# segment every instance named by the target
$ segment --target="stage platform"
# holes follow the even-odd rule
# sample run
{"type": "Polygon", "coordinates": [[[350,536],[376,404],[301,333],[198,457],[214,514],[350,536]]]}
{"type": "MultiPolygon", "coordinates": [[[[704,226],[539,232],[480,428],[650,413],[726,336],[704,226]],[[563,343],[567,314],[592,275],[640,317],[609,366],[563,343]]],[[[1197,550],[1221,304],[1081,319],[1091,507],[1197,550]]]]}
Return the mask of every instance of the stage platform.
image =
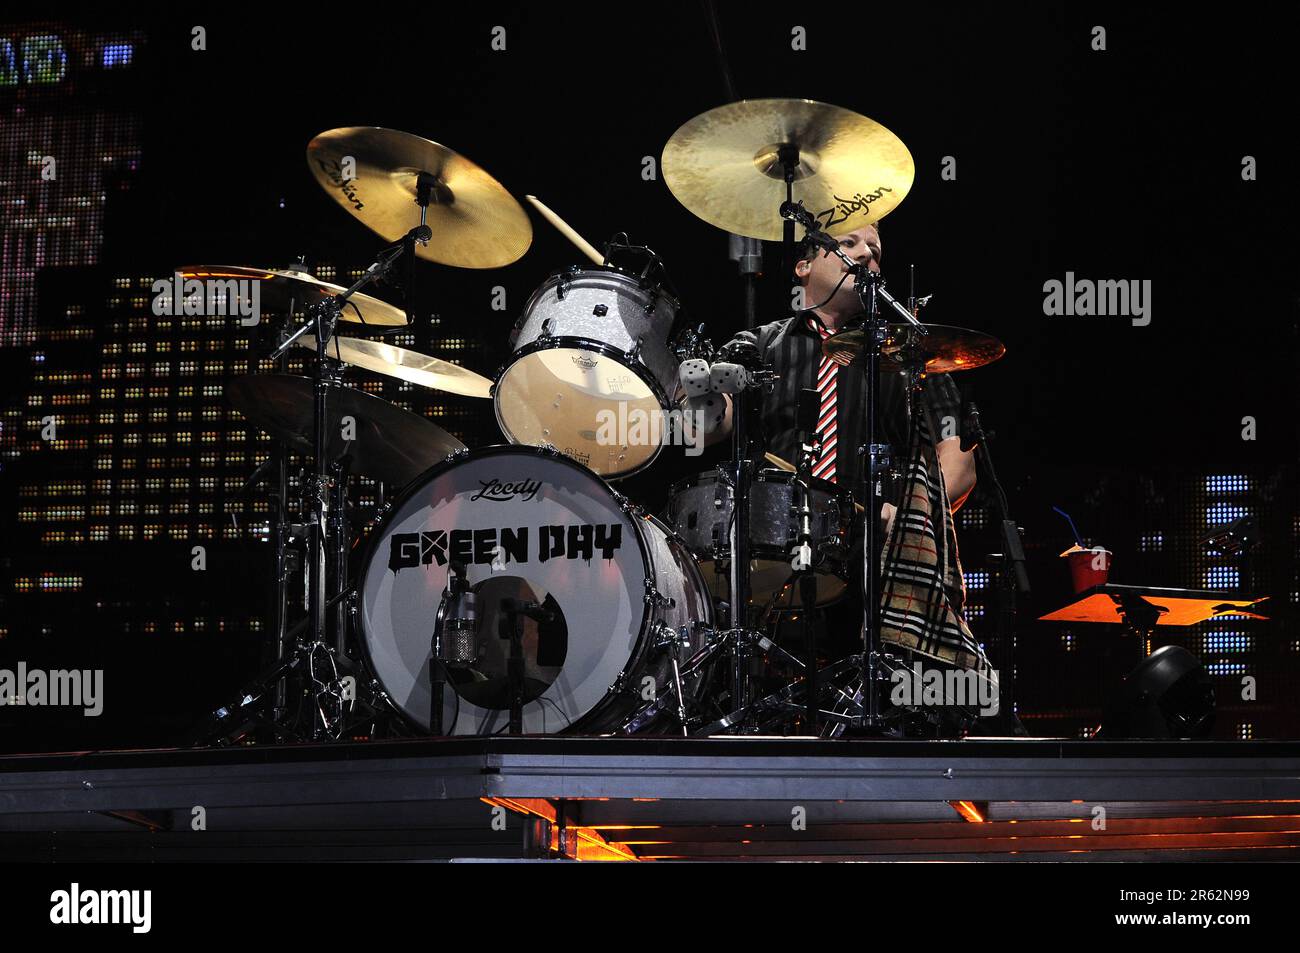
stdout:
{"type": "Polygon", "coordinates": [[[956,741],[820,740],[789,738],[574,738],[550,736],[366,742],[285,747],[73,753],[0,757],[0,854],[8,860],[80,861],[489,860],[577,858],[615,860],[1300,860],[1300,742],[1103,742],[1031,739],[987,739],[956,741]]]}

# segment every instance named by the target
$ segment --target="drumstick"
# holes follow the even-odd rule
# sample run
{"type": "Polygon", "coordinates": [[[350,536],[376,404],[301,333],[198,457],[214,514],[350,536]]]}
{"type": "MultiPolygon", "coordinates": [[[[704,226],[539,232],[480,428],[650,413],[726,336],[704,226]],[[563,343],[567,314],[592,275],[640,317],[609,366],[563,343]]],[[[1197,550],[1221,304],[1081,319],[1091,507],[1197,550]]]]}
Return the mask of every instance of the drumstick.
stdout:
{"type": "MultiPolygon", "coordinates": [[[[782,458],[770,452],[766,452],[765,455],[766,460],[778,468],[790,472],[796,472],[796,467],[782,458]]],[[[856,512],[860,513],[864,511],[862,504],[854,502],[856,512]]]]}
{"type": "Polygon", "coordinates": [[[533,195],[525,195],[526,200],[530,202],[541,214],[550,223],[596,264],[603,265],[605,260],[603,255],[554,212],[533,195]]]}

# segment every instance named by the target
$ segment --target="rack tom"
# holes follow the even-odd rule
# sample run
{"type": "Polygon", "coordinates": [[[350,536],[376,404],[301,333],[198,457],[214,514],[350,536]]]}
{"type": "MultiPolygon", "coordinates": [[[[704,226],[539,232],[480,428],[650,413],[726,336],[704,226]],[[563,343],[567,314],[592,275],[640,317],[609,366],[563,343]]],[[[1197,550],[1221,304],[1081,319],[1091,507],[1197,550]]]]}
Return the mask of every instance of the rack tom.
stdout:
{"type": "MultiPolygon", "coordinates": [[[[766,468],[756,473],[751,486],[749,513],[751,568],[751,604],[791,606],[798,604],[798,590],[791,569],[792,550],[798,540],[797,502],[794,472],[766,468]]],[[[731,523],[735,496],[727,473],[715,468],[675,484],[671,489],[665,521],[694,553],[716,598],[727,599],[731,523]]],[[[815,478],[811,479],[811,522],[818,605],[826,605],[842,598],[848,586],[848,532],[853,513],[852,497],[833,483],[815,478]]]]}
{"type": "Polygon", "coordinates": [[[679,360],[670,344],[679,302],[655,284],[608,266],[557,271],[530,297],[508,340],[513,354],[499,371],[492,395],[498,423],[511,443],[552,448],[605,477],[627,476],[651,464],[663,446],[679,360]]]}

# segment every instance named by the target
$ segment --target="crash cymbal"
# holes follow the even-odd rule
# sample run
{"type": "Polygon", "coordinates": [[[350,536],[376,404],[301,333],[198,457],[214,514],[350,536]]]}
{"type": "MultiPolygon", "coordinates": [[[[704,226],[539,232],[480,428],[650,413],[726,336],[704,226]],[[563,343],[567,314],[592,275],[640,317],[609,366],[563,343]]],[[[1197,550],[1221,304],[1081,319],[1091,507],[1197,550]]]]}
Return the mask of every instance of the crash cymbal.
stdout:
{"type": "MultiPolygon", "coordinates": [[[[433,389],[468,397],[489,398],[492,382],[487,378],[469,369],[411,350],[368,339],[335,336],[327,345],[328,355],[342,362],[433,389]]],[[[315,351],[316,340],[308,334],[297,339],[294,344],[315,351]]]]}
{"type": "MultiPolygon", "coordinates": [[[[327,399],[327,455],[332,462],[349,453],[352,471],[396,485],[403,485],[465,445],[428,419],[398,407],[378,397],[341,385],[331,383],[327,399]],[[343,425],[345,416],[353,419],[355,427],[347,432],[343,425]],[[355,433],[355,440],[343,440],[344,432],[355,433]]],[[[237,377],[226,387],[231,403],[255,424],[302,452],[312,452],[314,388],[312,379],[293,375],[265,374],[237,377]]]]}
{"type": "MultiPolygon", "coordinates": [[[[1000,359],[1007,349],[999,340],[981,332],[943,325],[925,324],[928,334],[922,336],[909,334],[910,324],[890,324],[882,350],[882,367],[895,366],[901,368],[905,357],[904,349],[909,338],[913,338],[924,356],[926,373],[948,373],[976,368],[1000,359]]],[[[831,334],[823,343],[823,352],[839,365],[848,365],[862,353],[866,332],[860,327],[831,334]]]]}
{"type": "Polygon", "coordinates": [[[783,166],[778,160],[778,148],[791,144],[799,149],[792,196],[816,216],[822,227],[834,236],[877,221],[903,201],[913,183],[914,165],[909,151],[898,137],[875,121],[837,106],[801,99],[741,100],[706,112],[683,124],[666,143],[661,162],[665,182],[678,200],[693,214],[724,230],[750,237],[774,241],[782,239],[783,223],[778,211],[786,196],[783,166]]]}
{"type": "Polygon", "coordinates": [[[308,165],[320,185],[360,221],[383,238],[395,243],[420,223],[415,187],[421,170],[436,178],[427,218],[433,234],[428,244],[415,246],[418,257],[452,266],[481,269],[505,266],[523,256],[532,242],[532,227],[527,213],[503,186],[479,166],[441,144],[400,131],[377,127],[351,127],[328,130],[312,139],[307,148],[308,165]],[[349,158],[355,168],[344,168],[349,158]]]}
{"type": "MultiPolygon", "coordinates": [[[[268,311],[287,310],[291,305],[298,312],[326,298],[332,297],[347,289],[341,286],[322,281],[305,272],[224,265],[187,265],[177,269],[183,278],[208,279],[253,279],[262,281],[259,292],[261,307],[268,311]]],[[[405,312],[377,298],[357,292],[350,297],[340,316],[343,321],[376,326],[400,326],[406,323],[405,312]]]]}

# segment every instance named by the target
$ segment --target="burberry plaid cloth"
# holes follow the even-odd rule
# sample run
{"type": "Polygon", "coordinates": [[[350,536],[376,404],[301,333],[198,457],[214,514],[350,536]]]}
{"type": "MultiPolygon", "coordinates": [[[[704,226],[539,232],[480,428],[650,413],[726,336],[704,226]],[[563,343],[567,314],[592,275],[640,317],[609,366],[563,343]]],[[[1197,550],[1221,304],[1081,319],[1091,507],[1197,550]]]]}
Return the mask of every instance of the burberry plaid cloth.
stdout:
{"type": "Polygon", "coordinates": [[[965,593],[950,505],[932,436],[934,423],[928,410],[915,414],[906,456],[907,466],[902,482],[903,489],[893,527],[883,552],[881,639],[925,656],[964,668],[985,668],[989,665],[962,615],[965,593]]]}

